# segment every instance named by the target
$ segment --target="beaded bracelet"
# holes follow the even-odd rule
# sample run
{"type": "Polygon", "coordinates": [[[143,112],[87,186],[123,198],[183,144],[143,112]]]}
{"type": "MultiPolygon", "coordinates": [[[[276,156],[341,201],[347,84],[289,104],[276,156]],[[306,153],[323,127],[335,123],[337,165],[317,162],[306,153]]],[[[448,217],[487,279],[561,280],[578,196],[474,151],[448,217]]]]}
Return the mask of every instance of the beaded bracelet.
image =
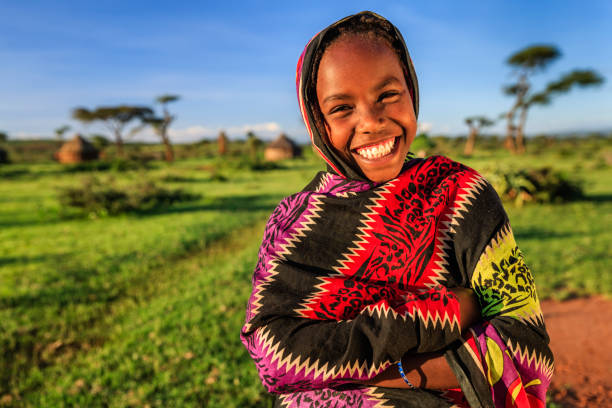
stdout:
{"type": "Polygon", "coordinates": [[[405,375],[402,365],[401,360],[400,358],[400,361],[397,363],[400,375],[404,381],[404,382],[408,384],[409,388],[410,388],[414,389],[415,387],[408,379],[405,375]]]}

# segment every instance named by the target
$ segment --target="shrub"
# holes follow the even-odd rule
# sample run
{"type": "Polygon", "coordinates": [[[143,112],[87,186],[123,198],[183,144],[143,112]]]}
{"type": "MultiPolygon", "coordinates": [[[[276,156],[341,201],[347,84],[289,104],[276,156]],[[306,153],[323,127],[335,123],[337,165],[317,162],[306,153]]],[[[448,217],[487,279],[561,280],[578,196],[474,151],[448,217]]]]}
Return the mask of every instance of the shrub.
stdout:
{"type": "Polygon", "coordinates": [[[548,167],[537,169],[506,170],[496,169],[488,172],[488,178],[502,199],[509,201],[514,201],[517,205],[521,205],[527,202],[537,202],[541,203],[562,202],[576,200],[584,197],[582,185],[579,181],[569,179],[565,174],[554,170],[548,167]]]}
{"type": "Polygon", "coordinates": [[[116,158],[110,161],[90,161],[65,165],[64,171],[68,173],[86,172],[93,171],[109,171],[122,172],[134,170],[148,169],[152,167],[149,162],[135,159],[124,159],[116,158]]]}
{"type": "Polygon", "coordinates": [[[436,143],[425,133],[421,133],[416,136],[411,144],[410,149],[418,155],[421,151],[425,153],[429,152],[436,147],[436,143]]]}
{"type": "Polygon", "coordinates": [[[86,177],[82,182],[80,186],[61,189],[58,197],[61,205],[81,209],[86,215],[95,216],[115,215],[128,212],[149,210],[170,205],[177,202],[194,200],[200,196],[177,189],[170,190],[158,186],[152,181],[143,181],[124,188],[117,187],[111,177],[104,181],[95,177],[86,177]]]}
{"type": "Polygon", "coordinates": [[[0,164],[6,164],[10,163],[8,152],[0,147],[0,164]]]}
{"type": "Polygon", "coordinates": [[[278,162],[268,161],[264,161],[257,159],[254,160],[249,157],[244,155],[240,155],[232,158],[223,157],[217,161],[215,169],[226,168],[237,170],[264,171],[284,169],[287,168],[278,162]]]}

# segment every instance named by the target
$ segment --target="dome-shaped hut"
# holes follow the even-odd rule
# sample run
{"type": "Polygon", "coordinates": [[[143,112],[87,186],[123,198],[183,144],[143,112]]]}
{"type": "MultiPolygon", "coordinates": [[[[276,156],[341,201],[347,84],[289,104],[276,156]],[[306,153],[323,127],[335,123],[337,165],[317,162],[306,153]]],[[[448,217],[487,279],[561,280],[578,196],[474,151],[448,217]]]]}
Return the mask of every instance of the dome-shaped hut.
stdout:
{"type": "Polygon", "coordinates": [[[264,153],[264,157],[266,161],[274,161],[293,158],[300,156],[302,152],[300,147],[283,133],[279,135],[280,136],[266,146],[264,153]]]}
{"type": "Polygon", "coordinates": [[[61,163],[67,164],[72,163],[79,163],[84,161],[95,160],[99,158],[99,151],[89,142],[77,133],[74,138],[64,143],[56,154],[57,160],[61,163]]]}

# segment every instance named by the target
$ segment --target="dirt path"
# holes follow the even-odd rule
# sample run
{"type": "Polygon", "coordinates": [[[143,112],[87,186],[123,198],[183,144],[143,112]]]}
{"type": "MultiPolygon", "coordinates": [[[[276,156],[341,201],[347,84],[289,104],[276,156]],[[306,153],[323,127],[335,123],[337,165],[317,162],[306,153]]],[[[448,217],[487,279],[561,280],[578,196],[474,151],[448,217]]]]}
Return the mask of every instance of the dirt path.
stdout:
{"type": "Polygon", "coordinates": [[[601,298],[586,298],[562,302],[550,301],[542,301],[542,307],[545,317],[545,321],[551,340],[551,345],[555,358],[555,369],[549,399],[565,408],[576,407],[612,407],[612,301],[601,298]]]}

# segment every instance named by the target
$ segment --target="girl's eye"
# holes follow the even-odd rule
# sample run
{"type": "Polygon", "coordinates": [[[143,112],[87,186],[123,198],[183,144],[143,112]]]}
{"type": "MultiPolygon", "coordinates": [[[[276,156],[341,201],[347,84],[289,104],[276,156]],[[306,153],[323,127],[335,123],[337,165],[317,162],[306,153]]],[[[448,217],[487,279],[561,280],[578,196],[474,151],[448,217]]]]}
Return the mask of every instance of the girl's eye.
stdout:
{"type": "Polygon", "coordinates": [[[347,111],[351,108],[350,107],[349,105],[339,105],[334,107],[329,111],[329,115],[339,112],[347,111]]]}
{"type": "Polygon", "coordinates": [[[400,93],[396,91],[388,91],[383,93],[382,93],[379,98],[379,101],[393,101],[397,99],[399,97],[400,93]]]}

